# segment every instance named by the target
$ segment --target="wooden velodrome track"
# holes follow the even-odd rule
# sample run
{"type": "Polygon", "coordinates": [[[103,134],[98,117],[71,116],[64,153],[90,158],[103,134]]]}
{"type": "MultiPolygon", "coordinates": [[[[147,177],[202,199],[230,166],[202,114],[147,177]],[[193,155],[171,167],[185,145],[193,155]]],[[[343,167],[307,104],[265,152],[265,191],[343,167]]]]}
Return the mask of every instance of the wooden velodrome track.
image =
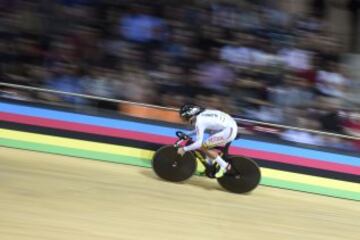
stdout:
{"type": "Polygon", "coordinates": [[[0,240],[7,240],[84,240],[136,239],[177,240],[191,239],[202,240],[222,239],[233,240],[262,239],[273,240],[296,239],[317,240],[322,239],[331,240],[360,239],[360,202],[345,200],[261,186],[249,195],[237,195],[225,192],[215,182],[205,178],[195,177],[183,184],[168,183],[158,179],[150,169],[96,161],[6,148],[0,148],[0,240]]]}

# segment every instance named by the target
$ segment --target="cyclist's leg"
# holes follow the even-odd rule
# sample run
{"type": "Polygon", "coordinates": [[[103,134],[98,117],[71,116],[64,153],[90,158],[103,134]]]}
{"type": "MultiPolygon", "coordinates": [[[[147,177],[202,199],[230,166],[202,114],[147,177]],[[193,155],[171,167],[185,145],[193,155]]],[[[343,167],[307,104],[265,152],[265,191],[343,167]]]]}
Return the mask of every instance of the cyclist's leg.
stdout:
{"type": "Polygon", "coordinates": [[[220,177],[225,173],[229,166],[229,165],[220,155],[217,150],[212,149],[218,146],[224,146],[228,143],[234,140],[237,134],[237,127],[230,127],[221,131],[210,136],[204,143],[202,147],[202,149],[207,156],[212,160],[217,162],[219,164],[220,168],[219,172],[218,177],[220,177]]]}

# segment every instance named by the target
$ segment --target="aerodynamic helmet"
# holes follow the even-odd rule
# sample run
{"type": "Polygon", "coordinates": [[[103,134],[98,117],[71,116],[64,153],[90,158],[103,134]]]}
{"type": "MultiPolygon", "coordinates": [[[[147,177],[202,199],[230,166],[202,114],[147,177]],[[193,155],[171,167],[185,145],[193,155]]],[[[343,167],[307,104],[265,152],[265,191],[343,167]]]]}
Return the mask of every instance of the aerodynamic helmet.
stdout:
{"type": "Polygon", "coordinates": [[[186,104],[182,106],[179,111],[179,114],[181,118],[188,121],[190,118],[199,114],[203,111],[204,111],[204,109],[198,106],[190,104],[186,104]]]}

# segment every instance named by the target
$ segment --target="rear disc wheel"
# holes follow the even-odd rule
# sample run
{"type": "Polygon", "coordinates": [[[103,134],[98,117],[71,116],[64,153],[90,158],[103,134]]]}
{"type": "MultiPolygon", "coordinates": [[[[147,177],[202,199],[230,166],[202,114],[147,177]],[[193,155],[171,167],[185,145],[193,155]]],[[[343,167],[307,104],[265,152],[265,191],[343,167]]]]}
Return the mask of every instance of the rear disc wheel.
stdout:
{"type": "Polygon", "coordinates": [[[220,185],[227,190],[231,192],[238,193],[244,193],[249,192],[256,188],[260,182],[261,178],[261,174],[260,169],[256,162],[251,159],[243,157],[236,156],[232,156],[227,159],[231,165],[231,170],[227,173],[221,178],[217,179],[220,185]]]}

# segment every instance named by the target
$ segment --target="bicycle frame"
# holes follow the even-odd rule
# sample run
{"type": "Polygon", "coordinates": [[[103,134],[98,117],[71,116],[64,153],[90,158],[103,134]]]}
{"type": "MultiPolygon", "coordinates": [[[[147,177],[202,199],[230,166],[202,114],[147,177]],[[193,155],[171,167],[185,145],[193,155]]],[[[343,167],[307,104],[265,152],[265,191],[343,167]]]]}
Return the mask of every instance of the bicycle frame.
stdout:
{"type": "MultiPolygon", "coordinates": [[[[191,138],[182,132],[177,132],[177,141],[172,145],[165,145],[157,150],[153,157],[152,166],[156,174],[163,179],[173,182],[180,182],[189,179],[196,171],[197,165],[198,167],[200,163],[205,169],[204,173],[201,168],[200,175],[204,175],[210,178],[215,178],[215,173],[220,166],[217,163],[209,164],[202,149],[197,149],[189,152],[181,158],[178,154],[178,148],[192,143],[191,138]]],[[[222,178],[217,178],[217,182],[225,189],[231,192],[238,193],[245,193],[251,191],[257,187],[261,179],[261,172],[259,166],[251,159],[244,157],[228,154],[228,150],[230,142],[223,147],[219,147],[211,148],[219,150],[223,157],[223,159],[231,164],[231,169],[222,178]]]]}
{"type": "Polygon", "coordinates": [[[206,169],[207,165],[208,167],[208,165],[205,158],[204,157],[201,153],[200,151],[196,150],[194,151],[193,152],[193,153],[196,159],[200,161],[206,169]]]}
{"type": "MultiPolygon", "coordinates": [[[[217,165],[210,166],[207,162],[202,151],[198,149],[191,151],[191,152],[195,158],[197,160],[203,165],[206,170],[212,170],[210,169],[214,167],[217,165]]],[[[192,138],[184,133],[180,131],[179,130],[176,134],[178,137],[179,138],[173,146],[177,148],[180,147],[182,143],[186,142],[185,145],[186,146],[191,144],[192,142],[192,138]]],[[[230,144],[230,142],[223,147],[216,147],[214,148],[220,151],[220,156],[222,156],[226,158],[228,155],[228,151],[230,144]]]]}

